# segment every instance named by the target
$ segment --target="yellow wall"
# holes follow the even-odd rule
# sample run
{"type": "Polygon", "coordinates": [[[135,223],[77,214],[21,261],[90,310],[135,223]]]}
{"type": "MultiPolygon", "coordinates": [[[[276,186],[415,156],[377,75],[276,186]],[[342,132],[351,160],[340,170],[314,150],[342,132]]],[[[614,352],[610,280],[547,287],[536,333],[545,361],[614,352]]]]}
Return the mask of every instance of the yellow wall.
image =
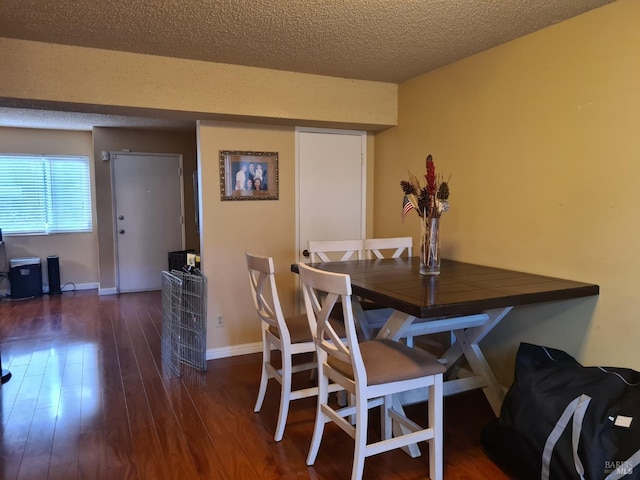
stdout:
{"type": "Polygon", "coordinates": [[[294,125],[312,124],[318,126],[360,126],[378,129],[395,124],[397,109],[397,84],[355,80],[279,71],[274,70],[86,48],[10,39],[0,37],[0,65],[12,66],[3,70],[0,76],[0,98],[15,99],[18,104],[26,99],[29,107],[35,101],[57,102],[63,104],[84,104],[119,112],[149,116],[158,114],[179,116],[188,111],[187,119],[221,118],[253,118],[258,122],[270,119],[267,123],[284,122],[294,125]]]}
{"type": "MultiPolygon", "coordinates": [[[[259,326],[251,297],[246,269],[245,252],[273,257],[280,299],[285,315],[295,312],[297,278],[290,270],[290,265],[296,261],[295,184],[295,129],[290,127],[216,122],[200,122],[198,130],[198,165],[201,176],[201,245],[203,272],[208,278],[208,300],[207,304],[208,324],[207,348],[234,354],[249,351],[254,343],[261,340],[259,326]],[[220,201],[219,150],[274,151],[279,154],[279,199],[266,201],[220,201]],[[224,328],[216,328],[218,314],[224,317],[224,328]]],[[[367,141],[367,162],[373,166],[373,138],[367,141]]],[[[368,194],[368,212],[371,212],[372,190],[368,194]]],[[[373,168],[367,171],[368,179],[373,179],[373,168]]],[[[367,233],[371,232],[370,222],[367,220],[367,233]]]]}
{"type": "MultiPolygon", "coordinates": [[[[46,256],[58,255],[60,264],[60,280],[62,286],[67,282],[73,282],[79,287],[96,288],[98,280],[97,241],[97,228],[94,203],[93,231],[89,233],[78,233],[43,235],[11,236],[3,235],[6,249],[7,264],[11,258],[37,257],[41,259],[43,282],[48,285],[47,265],[46,256]]],[[[60,155],[83,155],[89,157],[91,166],[91,176],[94,176],[91,132],[10,128],[0,128],[0,142],[2,153],[18,153],[60,155]]],[[[9,289],[8,284],[0,284],[0,289],[9,289]]],[[[63,290],[72,289],[72,285],[66,285],[63,290]]]]}
{"type": "Polygon", "coordinates": [[[640,298],[637,277],[640,267],[640,223],[637,219],[640,197],[637,181],[640,176],[640,87],[639,27],[640,1],[620,0],[609,5],[403,83],[399,88],[398,127],[376,134],[376,163],[374,227],[375,235],[411,234],[417,242],[418,222],[413,216],[400,225],[399,214],[402,196],[398,183],[409,169],[419,174],[423,171],[425,154],[433,153],[438,171],[451,175],[451,209],[441,220],[444,257],[600,284],[601,292],[598,298],[523,308],[509,316],[487,341],[489,356],[503,381],[509,384],[510,366],[503,358],[511,358],[520,339],[566,349],[590,364],[606,364],[640,368],[640,330],[635,326],[640,298]]]}
{"type": "Polygon", "coordinates": [[[273,257],[281,301],[286,314],[291,314],[294,302],[293,292],[295,279],[289,268],[296,258],[295,243],[295,134],[293,128],[211,122],[202,122],[199,127],[199,166],[201,174],[202,215],[201,236],[203,273],[208,277],[208,349],[219,348],[261,341],[260,332],[251,296],[246,269],[245,252],[273,257]],[[264,151],[279,152],[279,200],[251,201],[221,201],[220,197],[219,150],[264,151]],[[225,328],[216,328],[215,322],[218,315],[223,315],[225,328]]]}

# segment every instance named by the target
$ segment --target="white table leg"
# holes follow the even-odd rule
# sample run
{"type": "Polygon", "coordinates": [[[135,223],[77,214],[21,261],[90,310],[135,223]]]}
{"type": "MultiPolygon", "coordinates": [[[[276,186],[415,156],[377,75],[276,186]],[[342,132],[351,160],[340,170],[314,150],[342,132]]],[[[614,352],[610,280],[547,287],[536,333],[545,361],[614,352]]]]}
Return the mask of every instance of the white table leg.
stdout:
{"type": "Polygon", "coordinates": [[[479,343],[514,307],[505,307],[507,308],[487,311],[488,317],[487,321],[481,326],[465,329],[453,330],[452,332],[456,340],[449,350],[443,356],[446,360],[448,365],[452,366],[463,356],[466,358],[474,374],[478,375],[484,378],[486,385],[483,390],[496,416],[499,415],[504,395],[503,389],[499,384],[493,373],[480,348],[479,343]]]}
{"type": "MultiPolygon", "coordinates": [[[[455,341],[439,360],[449,367],[453,367],[462,357],[466,358],[476,378],[455,379],[444,382],[444,391],[446,395],[477,388],[482,388],[495,414],[499,415],[504,393],[493,373],[480,348],[479,343],[514,307],[489,310],[481,314],[452,318],[447,318],[424,322],[418,327],[424,333],[437,333],[447,331],[452,331],[455,341]]],[[[395,311],[375,338],[398,340],[402,335],[404,331],[412,327],[415,317],[395,311]]]]}
{"type": "Polygon", "coordinates": [[[486,383],[483,389],[486,397],[496,416],[499,416],[500,411],[504,395],[503,391],[479,347],[478,344],[471,340],[465,331],[454,331],[457,342],[461,347],[463,353],[474,373],[483,377],[486,383]]]}
{"type": "Polygon", "coordinates": [[[389,339],[398,341],[404,330],[410,326],[416,317],[411,316],[399,311],[394,311],[387,321],[378,333],[375,339],[389,339]]]}

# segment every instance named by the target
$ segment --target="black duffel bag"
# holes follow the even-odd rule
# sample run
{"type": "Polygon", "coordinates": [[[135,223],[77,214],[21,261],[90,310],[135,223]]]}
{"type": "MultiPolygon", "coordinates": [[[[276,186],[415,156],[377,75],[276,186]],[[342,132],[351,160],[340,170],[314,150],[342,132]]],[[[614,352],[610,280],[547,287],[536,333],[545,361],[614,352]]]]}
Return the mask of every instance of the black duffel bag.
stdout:
{"type": "Polygon", "coordinates": [[[516,358],[514,381],[504,400],[499,418],[482,430],[482,444],[488,455],[518,479],[562,480],[589,480],[640,479],[640,373],[630,369],[607,367],[584,367],[562,350],[521,343],[516,358]]]}

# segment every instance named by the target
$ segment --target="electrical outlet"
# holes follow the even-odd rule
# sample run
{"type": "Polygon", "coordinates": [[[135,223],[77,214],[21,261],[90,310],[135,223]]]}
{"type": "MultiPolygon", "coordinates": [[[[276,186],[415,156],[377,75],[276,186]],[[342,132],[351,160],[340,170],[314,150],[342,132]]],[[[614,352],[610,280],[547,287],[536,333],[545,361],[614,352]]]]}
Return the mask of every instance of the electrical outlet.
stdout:
{"type": "Polygon", "coordinates": [[[219,315],[217,318],[217,325],[215,325],[219,328],[220,327],[224,327],[224,320],[222,315],[219,315]]]}

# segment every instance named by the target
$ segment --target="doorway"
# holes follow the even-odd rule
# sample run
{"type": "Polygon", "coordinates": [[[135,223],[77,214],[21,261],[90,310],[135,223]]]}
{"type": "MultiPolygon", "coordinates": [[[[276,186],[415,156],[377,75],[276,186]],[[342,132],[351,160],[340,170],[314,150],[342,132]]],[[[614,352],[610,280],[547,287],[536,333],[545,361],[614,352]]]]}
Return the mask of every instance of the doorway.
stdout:
{"type": "Polygon", "coordinates": [[[184,249],[184,221],[182,175],[182,156],[175,154],[156,154],[111,152],[114,195],[114,213],[117,283],[119,293],[161,289],[162,271],[168,269],[168,252],[184,249]]]}

